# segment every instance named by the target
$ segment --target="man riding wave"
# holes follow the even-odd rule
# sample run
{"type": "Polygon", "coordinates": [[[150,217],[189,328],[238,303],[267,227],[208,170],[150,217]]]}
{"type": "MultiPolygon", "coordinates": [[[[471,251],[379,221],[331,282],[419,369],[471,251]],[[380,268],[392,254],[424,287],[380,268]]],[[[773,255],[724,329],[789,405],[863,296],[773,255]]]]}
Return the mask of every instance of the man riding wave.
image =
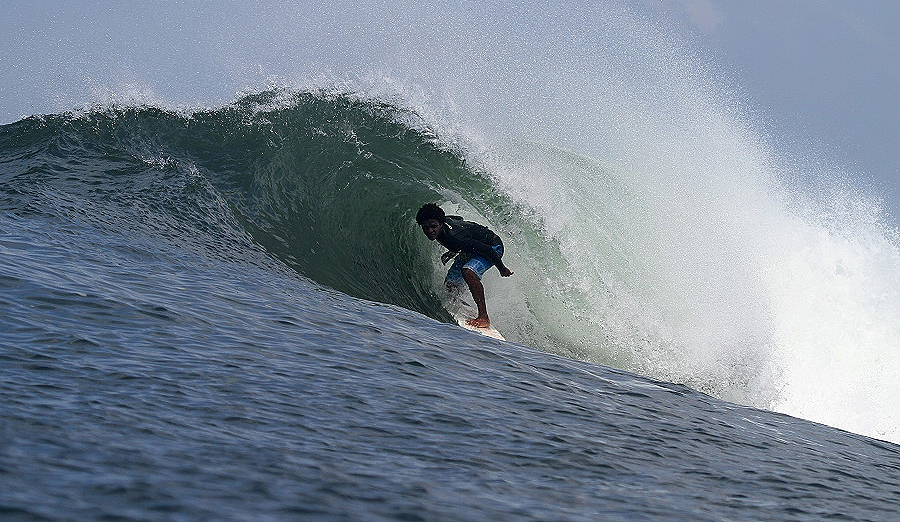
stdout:
{"type": "Polygon", "coordinates": [[[490,322],[485,303],[484,290],[481,278],[490,267],[496,266],[502,277],[508,277],[514,274],[502,262],[503,244],[499,236],[483,225],[464,220],[459,216],[447,216],[439,206],[429,202],[421,207],[416,216],[416,220],[429,240],[436,240],[449,250],[440,256],[443,264],[456,257],[447,274],[445,281],[448,291],[462,286],[463,281],[467,284],[478,309],[478,317],[466,321],[468,325],[481,328],[490,328],[490,322]]]}

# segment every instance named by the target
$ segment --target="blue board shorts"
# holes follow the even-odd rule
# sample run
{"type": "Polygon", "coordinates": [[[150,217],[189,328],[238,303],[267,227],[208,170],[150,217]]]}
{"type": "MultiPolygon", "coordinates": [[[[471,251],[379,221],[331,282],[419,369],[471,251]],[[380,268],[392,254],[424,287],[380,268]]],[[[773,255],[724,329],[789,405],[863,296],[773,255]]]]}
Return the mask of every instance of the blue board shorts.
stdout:
{"type": "MultiPolygon", "coordinates": [[[[495,264],[491,260],[479,255],[470,255],[459,253],[450,268],[445,279],[445,284],[449,285],[462,286],[466,284],[462,274],[462,269],[467,268],[471,270],[481,279],[484,273],[495,264]]],[[[502,257],[504,249],[502,245],[496,245],[491,247],[502,257]]]]}

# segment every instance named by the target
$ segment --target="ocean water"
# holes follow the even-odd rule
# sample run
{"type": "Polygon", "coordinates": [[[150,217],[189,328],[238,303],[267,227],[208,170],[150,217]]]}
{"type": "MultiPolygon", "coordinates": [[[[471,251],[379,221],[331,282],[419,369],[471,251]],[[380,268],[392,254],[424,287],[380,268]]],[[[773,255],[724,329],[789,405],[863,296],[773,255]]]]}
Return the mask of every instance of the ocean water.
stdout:
{"type": "MultiPolygon", "coordinates": [[[[387,102],[339,92],[269,90],[245,96],[224,107],[188,113],[147,106],[113,106],[23,119],[0,129],[0,318],[0,366],[3,412],[0,428],[0,516],[9,521],[122,520],[895,520],[900,504],[900,455],[894,427],[872,437],[773,411],[803,390],[788,380],[795,376],[761,348],[756,334],[769,325],[747,307],[745,338],[714,328],[697,341],[695,330],[665,338],[649,304],[652,270],[637,266],[640,232],[623,217],[602,241],[586,220],[617,222],[597,190],[626,201],[634,187],[591,158],[535,142],[505,143],[478,164],[456,143],[444,142],[414,111],[387,102]],[[444,308],[438,250],[419,233],[412,218],[422,201],[437,201],[504,234],[514,278],[485,277],[494,323],[511,342],[491,340],[455,326],[444,308]],[[547,179],[545,188],[508,178],[529,171],[516,163],[548,166],[567,180],[547,179]],[[693,349],[705,342],[725,352],[706,361],[693,349]],[[568,208],[547,204],[556,190],[567,190],[568,208]]],[[[841,411],[828,387],[857,386],[855,373],[848,382],[821,382],[817,396],[802,396],[804,403],[841,411]]],[[[893,419],[876,401],[862,412],[880,430],[893,419]]],[[[658,301],[656,307],[675,313],[678,307],[658,301]]],[[[667,291],[677,291],[682,281],[669,280],[667,291]]]]}
{"type": "Polygon", "coordinates": [[[533,5],[335,2],[322,6],[281,2],[228,3],[135,15],[95,4],[80,6],[72,26],[53,22],[65,65],[48,85],[22,86],[44,94],[46,109],[0,128],[0,521],[150,520],[422,520],[897,521],[900,511],[900,233],[879,199],[857,185],[857,175],[788,140],[691,38],[643,13],[640,3],[592,2],[533,5]],[[414,212],[426,201],[489,226],[503,237],[511,279],[489,270],[484,280],[491,319],[509,342],[489,339],[455,327],[442,286],[441,250],[415,227],[414,212]],[[127,28],[141,59],[110,51],[103,30],[112,22],[127,28]]]}

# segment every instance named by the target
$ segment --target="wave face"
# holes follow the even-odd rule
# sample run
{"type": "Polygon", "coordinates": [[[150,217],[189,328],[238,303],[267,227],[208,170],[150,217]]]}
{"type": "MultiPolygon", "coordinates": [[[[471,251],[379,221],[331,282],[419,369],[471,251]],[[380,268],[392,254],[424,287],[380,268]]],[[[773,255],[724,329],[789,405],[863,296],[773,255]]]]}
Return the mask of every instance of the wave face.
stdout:
{"type": "Polygon", "coordinates": [[[40,200],[41,212],[76,214],[78,219],[115,230],[130,229],[163,237],[187,247],[230,259],[248,258],[248,251],[262,250],[307,277],[353,296],[393,304],[438,316],[442,309],[428,281],[423,281],[429,256],[413,240],[416,229],[411,218],[420,202],[438,198],[440,186],[470,187],[468,195],[483,192],[487,184],[465,167],[460,157],[437,146],[433,137],[400,121],[412,115],[392,106],[325,94],[269,92],[246,97],[225,109],[184,115],[151,107],[123,108],[27,119],[6,129],[4,145],[14,160],[39,165],[5,182],[6,190],[29,199],[28,209],[40,200]]]}
{"type": "Polygon", "coordinates": [[[832,194],[825,205],[797,197],[742,149],[723,159],[717,150],[715,175],[686,148],[680,168],[647,170],[652,163],[630,162],[630,167],[542,143],[504,138],[484,147],[445,132],[400,102],[345,93],[278,89],[248,95],[223,108],[185,113],[151,107],[118,107],[32,118],[4,127],[2,138],[5,211],[43,214],[124,235],[146,237],[215,258],[285,266],[316,282],[357,298],[396,305],[448,322],[441,286],[440,250],[422,236],[412,219],[421,203],[433,201],[496,230],[503,238],[514,277],[502,280],[492,271],[485,278],[491,317],[507,338],[548,351],[680,383],[727,400],[780,411],[884,439],[898,440],[897,381],[898,296],[900,263],[896,230],[884,227],[844,191],[832,194]]]}

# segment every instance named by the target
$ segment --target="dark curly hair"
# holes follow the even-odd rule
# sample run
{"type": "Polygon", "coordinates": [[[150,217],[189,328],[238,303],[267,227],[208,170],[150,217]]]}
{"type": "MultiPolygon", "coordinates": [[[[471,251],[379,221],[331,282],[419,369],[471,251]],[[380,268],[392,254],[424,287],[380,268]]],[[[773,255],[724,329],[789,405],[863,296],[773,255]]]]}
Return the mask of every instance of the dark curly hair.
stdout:
{"type": "Polygon", "coordinates": [[[442,223],[445,221],[445,213],[436,203],[427,203],[422,206],[417,213],[416,217],[416,221],[420,226],[426,221],[430,219],[435,219],[442,223]]]}

